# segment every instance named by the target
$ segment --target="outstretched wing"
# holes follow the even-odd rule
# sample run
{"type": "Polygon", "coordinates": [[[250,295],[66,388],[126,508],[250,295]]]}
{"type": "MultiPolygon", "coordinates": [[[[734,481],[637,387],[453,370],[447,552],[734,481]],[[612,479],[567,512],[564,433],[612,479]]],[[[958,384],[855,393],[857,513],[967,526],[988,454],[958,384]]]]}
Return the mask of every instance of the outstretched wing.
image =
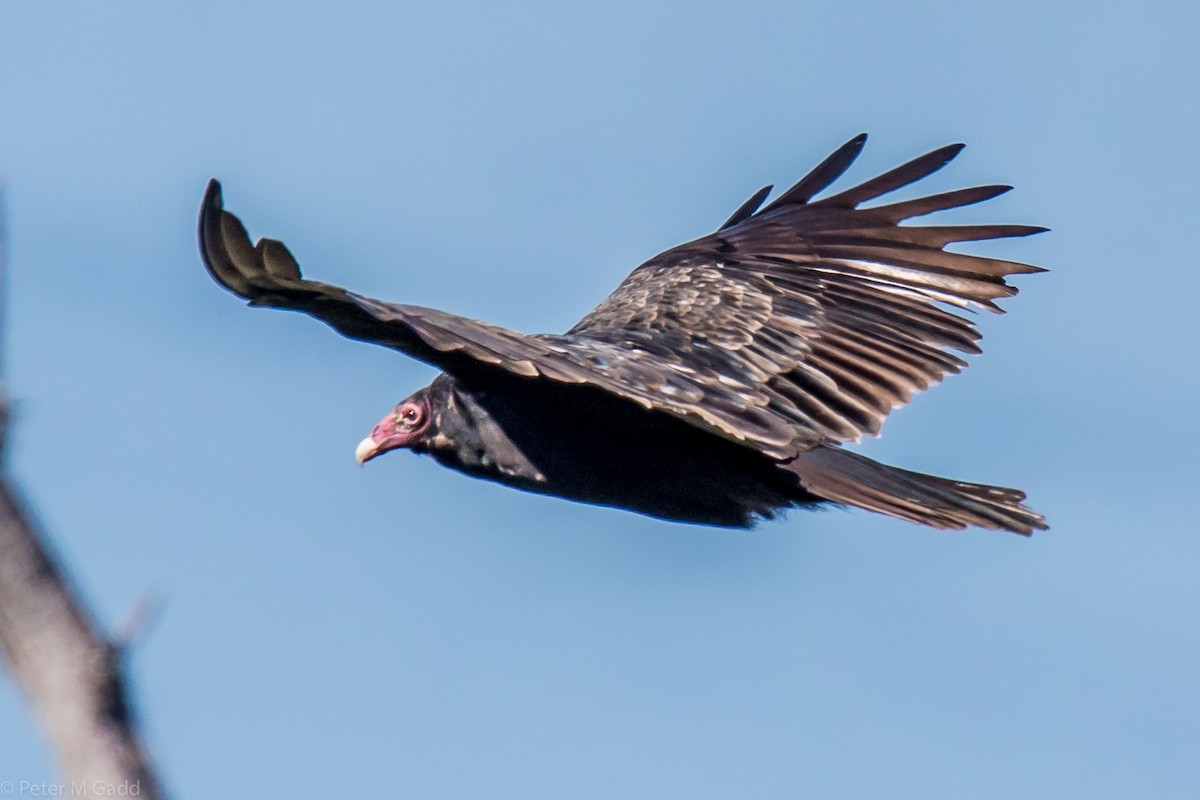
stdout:
{"type": "Polygon", "coordinates": [[[756,440],[763,451],[783,458],[818,441],[841,442],[878,432],[887,414],[948,374],[959,372],[967,363],[952,351],[979,353],[976,326],[947,308],[976,306],[1000,312],[994,301],[1018,291],[1004,281],[1006,275],[1044,271],[1030,265],[944,251],[949,243],[1029,235],[1046,229],[1022,225],[900,226],[905,219],[980,202],[1011,189],[1007,186],[983,186],[868,208],[857,206],[934,173],[955,157],[963,145],[945,146],[841,193],[811,201],[851,166],[866,141],[865,133],[844,145],[780,197],[758,212],[766,192],[756,193],[715,233],[663,253],[637,268],[614,292],[567,334],[580,342],[604,343],[654,355],[663,367],[696,375],[706,394],[700,403],[753,412],[759,430],[764,412],[789,431],[790,442],[766,441],[746,428],[742,436],[756,440]]]}
{"type": "Polygon", "coordinates": [[[504,373],[520,377],[591,386],[649,409],[663,410],[726,438],[781,445],[789,442],[789,426],[771,412],[743,408],[736,397],[712,396],[692,369],[664,361],[649,352],[629,349],[624,344],[550,335],[529,335],[430,308],[389,303],[359,295],[336,286],[303,278],[295,259],[281,242],[266,238],[253,245],[239,218],[224,210],[220,184],[214,180],[209,183],[201,208],[199,231],[201,253],[209,273],[222,286],[254,305],[302,311],[322,320],[346,336],[395,349],[459,376],[504,373]]]}
{"type": "Polygon", "coordinates": [[[518,375],[533,376],[540,374],[531,362],[546,350],[537,340],[517,332],[429,308],[380,302],[333,285],[304,279],[294,258],[282,242],[265,238],[252,245],[241,220],[223,208],[221,185],[214,179],[208,185],[201,210],[199,232],[201,253],[208,271],[219,284],[255,305],[303,311],[324,321],[348,337],[384,345],[441,368],[461,370],[499,368],[518,375]]]}

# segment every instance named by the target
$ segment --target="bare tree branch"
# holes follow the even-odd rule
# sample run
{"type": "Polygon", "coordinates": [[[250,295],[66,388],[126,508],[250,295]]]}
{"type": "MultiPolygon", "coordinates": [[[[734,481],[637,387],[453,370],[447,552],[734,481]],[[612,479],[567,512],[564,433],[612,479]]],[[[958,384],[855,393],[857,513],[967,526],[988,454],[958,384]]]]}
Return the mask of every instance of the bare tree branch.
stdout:
{"type": "MultiPolygon", "coordinates": [[[[9,413],[7,394],[0,382],[0,649],[9,672],[37,713],[42,729],[57,752],[64,782],[61,794],[77,797],[102,797],[121,793],[156,799],[161,794],[140,742],[127,699],[121,649],[102,634],[88,614],[18,495],[3,459],[9,413]]],[[[0,308],[4,299],[5,239],[2,198],[0,194],[0,308]]]]}

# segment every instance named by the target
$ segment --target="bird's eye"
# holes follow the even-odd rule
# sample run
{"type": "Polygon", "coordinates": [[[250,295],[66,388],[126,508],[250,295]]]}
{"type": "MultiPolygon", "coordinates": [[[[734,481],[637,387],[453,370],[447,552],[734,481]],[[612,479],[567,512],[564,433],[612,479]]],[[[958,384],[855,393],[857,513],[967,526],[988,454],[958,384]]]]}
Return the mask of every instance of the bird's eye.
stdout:
{"type": "Polygon", "coordinates": [[[416,404],[409,403],[402,406],[398,414],[399,422],[403,425],[411,427],[420,423],[423,416],[422,409],[416,404]]]}

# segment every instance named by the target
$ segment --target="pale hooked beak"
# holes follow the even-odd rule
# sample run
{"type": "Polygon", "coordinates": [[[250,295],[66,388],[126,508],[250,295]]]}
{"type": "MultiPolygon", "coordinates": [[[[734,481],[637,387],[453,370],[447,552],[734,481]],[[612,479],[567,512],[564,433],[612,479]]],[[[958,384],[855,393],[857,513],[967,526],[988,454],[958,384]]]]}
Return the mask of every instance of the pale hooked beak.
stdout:
{"type": "Polygon", "coordinates": [[[370,437],[366,437],[355,447],[355,459],[361,466],[378,454],[379,450],[379,445],[370,437]]]}

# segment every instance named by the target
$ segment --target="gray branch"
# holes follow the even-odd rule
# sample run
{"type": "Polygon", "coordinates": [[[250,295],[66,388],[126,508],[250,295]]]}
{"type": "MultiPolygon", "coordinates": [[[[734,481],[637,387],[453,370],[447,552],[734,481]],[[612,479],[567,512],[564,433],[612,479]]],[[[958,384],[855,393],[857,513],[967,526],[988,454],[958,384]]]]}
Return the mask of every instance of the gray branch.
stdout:
{"type": "MultiPolygon", "coordinates": [[[[161,794],[137,735],[125,688],[122,648],[105,637],[91,618],[15,488],[3,457],[9,407],[4,388],[0,383],[0,650],[9,673],[33,708],[44,733],[56,752],[63,776],[64,794],[75,797],[107,797],[121,792],[145,798],[157,798],[161,794]]],[[[0,307],[4,299],[4,252],[3,207],[0,203],[0,307]]]]}

